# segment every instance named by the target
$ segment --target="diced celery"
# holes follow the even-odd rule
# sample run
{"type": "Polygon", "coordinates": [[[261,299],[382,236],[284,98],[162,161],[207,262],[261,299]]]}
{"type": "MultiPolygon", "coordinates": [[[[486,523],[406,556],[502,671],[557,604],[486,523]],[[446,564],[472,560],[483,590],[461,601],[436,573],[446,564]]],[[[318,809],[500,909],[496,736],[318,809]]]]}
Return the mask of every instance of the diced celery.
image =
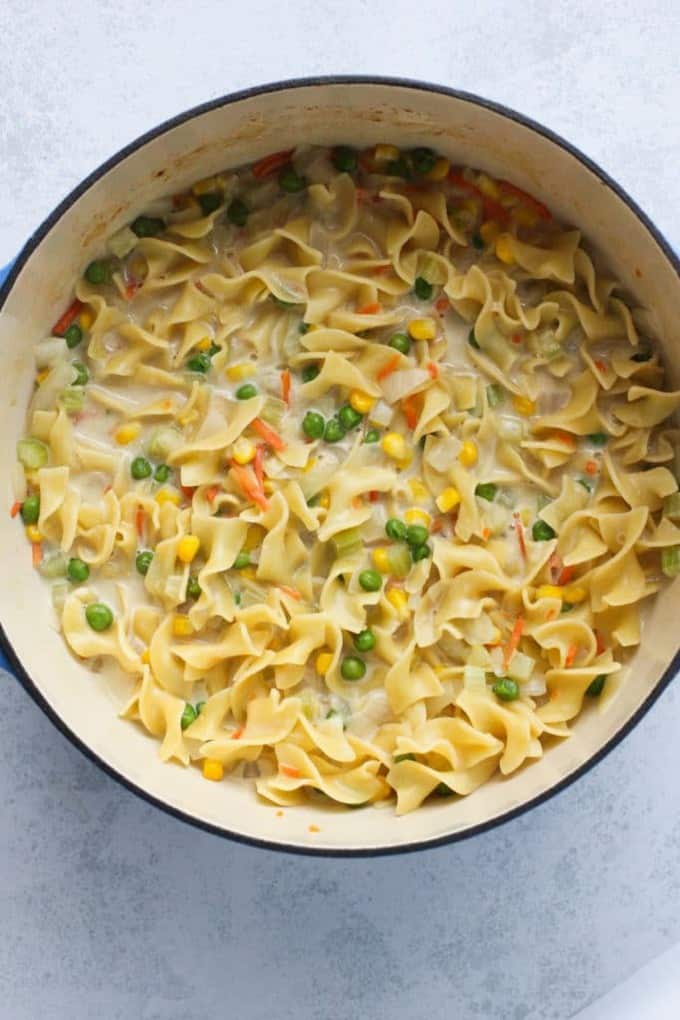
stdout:
{"type": "Polygon", "coordinates": [[[332,541],[338,559],[342,557],[348,556],[360,551],[363,547],[363,542],[361,538],[361,530],[357,527],[339,532],[333,536],[332,541]]]}
{"type": "Polygon", "coordinates": [[[269,424],[275,427],[280,425],[287,407],[284,401],[278,398],[267,396],[260,412],[260,417],[269,424]]]}
{"type": "Polygon", "coordinates": [[[515,418],[503,415],[498,418],[497,425],[498,434],[503,440],[514,442],[519,442],[523,439],[524,431],[523,424],[515,418]]]}
{"type": "Polygon", "coordinates": [[[402,542],[389,547],[387,555],[391,574],[398,577],[405,577],[410,572],[411,566],[411,556],[408,546],[402,542]]]}
{"type": "Polygon", "coordinates": [[[674,521],[680,519],[680,492],[676,492],[667,497],[664,502],[663,514],[674,521]]]}
{"type": "Polygon", "coordinates": [[[560,344],[552,333],[548,333],[536,337],[536,347],[538,355],[550,360],[560,355],[562,351],[560,344]]]}
{"type": "Polygon", "coordinates": [[[491,384],[486,387],[487,400],[489,407],[496,407],[505,400],[505,389],[499,384],[491,384]]]}
{"type": "Polygon", "coordinates": [[[151,436],[147,448],[148,454],[154,459],[163,461],[183,443],[183,438],[181,433],[175,428],[168,426],[161,426],[154,431],[151,436]]]}
{"type": "Polygon", "coordinates": [[[53,579],[65,577],[67,572],[68,558],[60,552],[54,555],[43,559],[39,566],[39,571],[42,576],[49,579],[53,579]]]}
{"type": "Polygon", "coordinates": [[[482,691],[486,691],[486,675],[485,670],[480,667],[469,665],[465,665],[463,672],[463,681],[465,690],[482,691]]]}
{"type": "Polygon", "coordinates": [[[18,459],[24,467],[30,470],[36,470],[46,465],[48,460],[48,449],[46,445],[39,440],[31,438],[19,440],[17,444],[17,455],[18,459]]]}
{"type": "Polygon", "coordinates": [[[70,387],[61,392],[60,402],[68,414],[78,413],[84,407],[85,394],[81,387],[70,387]]]}
{"type": "Polygon", "coordinates": [[[661,569],[665,576],[670,577],[674,577],[680,574],[680,546],[672,546],[662,550],[661,557],[661,569]]]}

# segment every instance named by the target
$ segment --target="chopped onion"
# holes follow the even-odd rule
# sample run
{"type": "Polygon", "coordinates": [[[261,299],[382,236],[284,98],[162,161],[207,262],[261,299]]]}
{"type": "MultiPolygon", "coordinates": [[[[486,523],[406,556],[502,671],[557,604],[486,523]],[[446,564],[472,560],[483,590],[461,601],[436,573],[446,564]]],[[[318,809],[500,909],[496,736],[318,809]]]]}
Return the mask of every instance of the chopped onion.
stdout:
{"type": "Polygon", "coordinates": [[[61,337],[51,337],[37,343],[34,348],[36,365],[39,369],[46,367],[52,367],[57,361],[65,359],[68,349],[65,340],[61,337]]]}
{"type": "Polygon", "coordinates": [[[383,400],[379,400],[374,406],[369,413],[369,423],[373,425],[385,427],[390,424],[394,413],[393,409],[383,400]]]}
{"type": "Polygon", "coordinates": [[[394,372],[381,382],[384,398],[390,403],[398,402],[418,389],[432,377],[426,370],[414,368],[394,372]]]}
{"type": "Polygon", "coordinates": [[[521,688],[521,693],[533,697],[538,697],[547,694],[547,688],[544,676],[535,676],[522,683],[521,688]]]}
{"type": "Polygon", "coordinates": [[[469,665],[465,665],[463,672],[463,681],[465,690],[478,691],[486,691],[486,675],[485,670],[480,667],[469,665]]]}
{"type": "Polygon", "coordinates": [[[108,244],[109,250],[117,257],[121,259],[125,258],[132,250],[136,245],[139,239],[135,233],[128,227],[125,227],[115,234],[109,239],[108,244]]]}
{"type": "Polygon", "coordinates": [[[523,423],[514,418],[502,415],[497,418],[497,428],[499,437],[507,441],[518,442],[522,440],[524,433],[523,423]]]}
{"type": "Polygon", "coordinates": [[[462,448],[462,443],[456,436],[448,436],[444,438],[432,439],[428,440],[426,454],[427,462],[437,471],[443,472],[449,470],[456,462],[459,453],[462,448]]]}
{"type": "Polygon", "coordinates": [[[516,650],[507,668],[507,675],[513,679],[522,682],[527,681],[534,669],[535,663],[534,659],[516,650]]]}
{"type": "Polygon", "coordinates": [[[73,367],[70,361],[61,361],[56,363],[33,396],[29,416],[36,410],[50,410],[54,408],[62,391],[70,386],[73,380],[73,367]]]}
{"type": "Polygon", "coordinates": [[[183,438],[181,433],[175,428],[168,426],[161,426],[155,430],[150,439],[147,447],[147,451],[152,458],[160,460],[165,460],[169,455],[180,447],[183,443],[183,438]]]}

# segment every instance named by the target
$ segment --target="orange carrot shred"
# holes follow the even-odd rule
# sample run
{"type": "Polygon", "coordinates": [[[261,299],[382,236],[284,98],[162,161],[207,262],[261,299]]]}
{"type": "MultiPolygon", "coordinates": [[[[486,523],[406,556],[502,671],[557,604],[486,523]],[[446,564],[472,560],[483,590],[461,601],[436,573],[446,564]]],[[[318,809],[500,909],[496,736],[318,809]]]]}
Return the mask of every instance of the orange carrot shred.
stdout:
{"type": "Polygon", "coordinates": [[[436,363],[430,361],[427,365],[427,370],[431,377],[435,380],[439,377],[439,369],[436,363]]]}
{"type": "Polygon", "coordinates": [[[288,163],[295,149],[290,149],[273,153],[263,158],[254,164],[252,168],[253,176],[259,180],[271,174],[288,163]]]}
{"type": "Polygon", "coordinates": [[[251,422],[251,426],[265,442],[275,450],[280,451],[285,449],[286,445],[283,439],[268,425],[260,418],[256,418],[251,422]]]}
{"type": "Polygon", "coordinates": [[[262,509],[265,510],[269,508],[269,503],[263,490],[257,483],[256,478],[251,475],[247,468],[231,461],[231,469],[238,484],[244,493],[248,498],[262,509]]]}
{"type": "Polygon", "coordinates": [[[598,468],[597,462],[594,460],[588,460],[585,465],[585,469],[588,474],[592,476],[597,474],[598,468]]]}
{"type": "Polygon", "coordinates": [[[504,669],[508,668],[514,654],[517,650],[524,628],[524,618],[520,615],[515,622],[510,638],[504,650],[504,669]]]}
{"type": "Polygon", "coordinates": [[[135,525],[138,536],[142,537],[144,531],[145,521],[145,512],[142,506],[138,506],[136,510],[135,517],[135,525]]]}
{"type": "Polygon", "coordinates": [[[565,667],[568,668],[572,666],[575,660],[578,650],[578,644],[571,644],[568,648],[566,653],[565,660],[565,667]]]}
{"type": "Polygon", "coordinates": [[[220,485],[212,485],[207,489],[205,494],[208,502],[212,503],[215,499],[220,490],[220,485]]]}
{"type": "Polygon", "coordinates": [[[254,471],[258,485],[263,489],[264,481],[264,474],[263,461],[265,449],[265,444],[258,444],[256,448],[254,463],[254,471]]]}
{"type": "Polygon", "coordinates": [[[403,399],[401,403],[401,408],[410,429],[415,429],[418,421],[419,415],[418,407],[415,395],[410,395],[412,396],[403,399]]]}
{"type": "Polygon", "coordinates": [[[516,333],[511,336],[511,342],[516,345],[518,345],[522,343],[522,336],[520,333],[516,333]]]}
{"type": "Polygon", "coordinates": [[[563,569],[563,562],[561,556],[557,553],[553,553],[548,560],[548,566],[552,583],[557,581],[563,569]]]}
{"type": "Polygon", "coordinates": [[[490,538],[491,532],[490,528],[486,527],[485,526],[482,530],[482,537],[485,542],[490,538]]]}
{"type": "Polygon", "coordinates": [[[434,519],[430,527],[430,533],[435,534],[441,531],[444,527],[445,519],[442,515],[434,519]]]}
{"type": "Polygon", "coordinates": [[[314,824],[310,824],[308,827],[308,831],[311,833],[318,833],[321,831],[319,827],[318,826],[314,824]]]}
{"type": "Polygon", "coordinates": [[[534,197],[508,181],[500,179],[497,183],[502,191],[518,198],[528,205],[542,218],[548,220],[552,219],[552,215],[547,207],[541,202],[534,197]]]}
{"type": "Polygon", "coordinates": [[[76,299],[57,321],[52,328],[52,334],[55,336],[62,336],[77,317],[84,306],[80,300],[76,299]]]}
{"type": "Polygon", "coordinates": [[[291,374],[290,370],[286,369],[281,372],[281,398],[288,406],[290,405],[291,389],[291,374]]]}
{"type": "Polygon", "coordinates": [[[557,580],[558,585],[563,586],[569,584],[575,573],[575,566],[565,566],[561,571],[557,580]]]}
{"type": "Polygon", "coordinates": [[[187,499],[192,500],[194,494],[196,490],[196,487],[193,487],[181,485],[180,488],[183,494],[187,499]]]}
{"type": "Polygon", "coordinates": [[[606,363],[602,358],[594,359],[594,364],[598,370],[602,373],[606,373],[607,369],[606,363]]]}
{"type": "Polygon", "coordinates": [[[435,309],[441,314],[445,313],[449,309],[450,305],[449,301],[447,297],[441,296],[435,303],[435,309]]]}
{"type": "Polygon", "coordinates": [[[527,550],[525,540],[523,524],[518,514],[513,514],[514,521],[514,525],[516,532],[521,555],[525,561],[527,558],[527,550]]]}
{"type": "Polygon", "coordinates": [[[398,353],[393,356],[385,363],[383,365],[376,375],[376,380],[381,381],[397,370],[401,362],[402,355],[398,353]]]}
{"type": "Polygon", "coordinates": [[[379,501],[380,497],[380,492],[377,490],[371,490],[369,493],[369,499],[371,502],[375,502],[379,501]]]}
{"type": "Polygon", "coordinates": [[[598,655],[602,654],[606,650],[606,646],[602,637],[599,631],[595,631],[596,643],[596,652],[598,655]]]}
{"type": "Polygon", "coordinates": [[[37,568],[40,564],[42,560],[42,544],[39,542],[33,542],[32,545],[32,564],[34,568],[37,568]]]}
{"type": "Polygon", "coordinates": [[[231,739],[239,739],[242,735],[244,731],[244,727],[240,725],[231,735],[231,739]]]}
{"type": "Polygon", "coordinates": [[[363,505],[363,501],[361,497],[357,495],[351,499],[351,504],[354,509],[360,509],[363,505]]]}
{"type": "Polygon", "coordinates": [[[552,438],[573,449],[576,445],[575,437],[570,433],[564,430],[556,429],[551,432],[552,438]]]}
{"type": "Polygon", "coordinates": [[[378,302],[370,302],[363,305],[356,309],[356,314],[367,315],[376,315],[382,313],[382,305],[378,302]]]}
{"type": "Polygon", "coordinates": [[[279,767],[280,772],[285,775],[292,778],[299,778],[301,774],[299,768],[285,764],[280,764],[279,767]]]}
{"type": "Polygon", "coordinates": [[[302,597],[301,593],[296,589],[290,586],[284,585],[280,585],[279,588],[280,591],[297,601],[301,601],[302,597]]]}
{"type": "Polygon", "coordinates": [[[22,505],[21,501],[15,501],[11,508],[10,512],[10,516],[15,519],[20,510],[22,505]]]}

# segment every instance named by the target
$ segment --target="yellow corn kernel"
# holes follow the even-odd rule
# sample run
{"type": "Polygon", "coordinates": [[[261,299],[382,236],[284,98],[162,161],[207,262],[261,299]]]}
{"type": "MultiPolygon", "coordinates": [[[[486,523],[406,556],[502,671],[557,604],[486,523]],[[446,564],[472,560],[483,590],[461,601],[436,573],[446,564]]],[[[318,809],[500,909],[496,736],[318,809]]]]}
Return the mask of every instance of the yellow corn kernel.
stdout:
{"type": "Polygon", "coordinates": [[[275,490],[275,486],[274,481],[266,477],[263,482],[263,491],[267,494],[272,494],[275,490]]]}
{"type": "Polygon", "coordinates": [[[499,197],[499,189],[495,181],[485,174],[480,172],[475,183],[481,192],[488,197],[496,199],[499,197]]]}
{"type": "Polygon", "coordinates": [[[476,443],[471,440],[465,440],[462,445],[458,458],[461,464],[466,467],[471,467],[477,462],[478,456],[478,451],[476,443]]]}
{"type": "Polygon", "coordinates": [[[536,403],[527,397],[521,396],[514,396],[512,401],[514,409],[520,414],[524,416],[530,416],[534,414],[536,410],[536,403]]]}
{"type": "Polygon", "coordinates": [[[27,525],[25,530],[28,540],[33,543],[38,543],[42,541],[42,536],[40,530],[35,524],[31,524],[27,525]]]}
{"type": "Polygon", "coordinates": [[[232,454],[233,459],[240,465],[245,465],[251,462],[255,458],[256,452],[256,447],[251,441],[241,436],[236,442],[233,447],[232,454]]]}
{"type": "Polygon", "coordinates": [[[437,506],[441,513],[446,513],[452,510],[460,503],[461,499],[459,492],[455,487],[448,487],[440,494],[436,501],[437,506]]]}
{"type": "Polygon", "coordinates": [[[315,457],[310,457],[302,472],[307,473],[313,469],[316,465],[319,460],[315,457]]]}
{"type": "Polygon", "coordinates": [[[520,205],[512,210],[512,216],[515,222],[519,225],[527,227],[532,227],[536,225],[539,219],[537,213],[526,205],[520,205]]]}
{"type": "Polygon", "coordinates": [[[537,591],[537,596],[539,599],[546,598],[556,598],[561,600],[563,596],[563,589],[555,585],[541,585],[537,591]]]}
{"type": "Polygon", "coordinates": [[[429,528],[432,521],[431,515],[426,511],[420,508],[410,508],[404,512],[404,519],[407,524],[420,524],[429,528]]]}
{"type": "Polygon", "coordinates": [[[562,596],[565,601],[571,603],[579,603],[584,601],[587,597],[587,592],[583,587],[576,585],[568,585],[562,589],[562,596]]]}
{"type": "Polygon", "coordinates": [[[175,490],[161,489],[156,493],[155,498],[156,502],[160,504],[168,503],[172,503],[176,505],[179,505],[181,501],[181,494],[175,490]]]}
{"type": "Polygon", "coordinates": [[[357,412],[363,415],[368,413],[373,407],[375,403],[375,398],[360,390],[354,388],[349,395],[349,402],[351,407],[357,412]]]}
{"type": "Polygon", "coordinates": [[[317,505],[325,509],[328,509],[330,504],[330,498],[328,493],[325,491],[321,493],[321,494],[318,500],[318,504],[317,505]]]}
{"type": "Polygon", "coordinates": [[[185,637],[190,636],[195,632],[189,618],[185,615],[177,614],[173,617],[172,626],[172,631],[174,636],[179,637],[185,637]]]}
{"type": "Polygon", "coordinates": [[[203,760],[202,771],[204,778],[213,781],[222,781],[224,774],[224,767],[222,763],[214,759],[207,758],[203,760]]]}
{"type": "Polygon", "coordinates": [[[511,264],[515,261],[513,251],[512,240],[511,235],[503,234],[498,237],[495,246],[495,253],[497,258],[501,261],[507,264],[511,264]]]}
{"type": "Polygon", "coordinates": [[[418,501],[427,502],[430,500],[430,493],[429,491],[420,478],[415,477],[408,480],[408,484],[413,498],[418,501]]]}
{"type": "Polygon", "coordinates": [[[150,664],[150,651],[147,647],[141,654],[141,660],[143,664],[150,664]]]}
{"type": "Polygon", "coordinates": [[[200,541],[198,537],[194,535],[185,535],[179,540],[177,548],[177,556],[184,564],[190,564],[196,556],[200,546],[200,541]]]}
{"type": "Polygon", "coordinates": [[[45,369],[38,373],[36,377],[36,381],[38,385],[42,385],[42,384],[49,374],[51,370],[45,369]]]}
{"type": "Polygon", "coordinates": [[[412,339],[417,340],[429,341],[435,338],[437,330],[435,320],[431,318],[424,318],[420,319],[414,319],[409,322],[408,327],[408,332],[412,339]]]}
{"type": "Polygon", "coordinates": [[[117,444],[122,445],[127,445],[137,439],[141,431],[141,425],[136,422],[129,422],[128,424],[122,425],[117,429],[114,437],[117,444]]]}
{"type": "Polygon", "coordinates": [[[449,172],[450,164],[448,160],[443,157],[439,157],[430,171],[424,175],[427,180],[434,181],[441,181],[445,179],[449,172]]]}
{"type": "Polygon", "coordinates": [[[250,580],[256,580],[257,576],[255,567],[251,565],[244,568],[239,571],[240,577],[250,580]]]}
{"type": "Polygon", "coordinates": [[[81,310],[78,321],[83,330],[89,330],[94,322],[94,315],[88,308],[81,310]]]}
{"type": "Polygon", "coordinates": [[[408,597],[405,591],[399,588],[394,587],[389,589],[386,593],[386,598],[397,612],[402,616],[406,614],[408,606],[408,597]]]}
{"type": "Polygon", "coordinates": [[[400,157],[400,151],[396,146],[387,144],[379,144],[375,146],[374,153],[374,158],[376,162],[390,162],[398,160],[400,157]]]}
{"type": "Polygon", "coordinates": [[[226,374],[229,379],[233,381],[239,381],[252,376],[256,371],[256,366],[250,362],[242,362],[228,366],[226,370],[226,374]]]}
{"type": "Polygon", "coordinates": [[[388,550],[384,547],[379,547],[373,550],[372,555],[373,562],[376,568],[382,573],[390,573],[390,562],[388,550]]]}
{"type": "Polygon", "coordinates": [[[212,176],[195,183],[192,187],[192,191],[194,195],[201,195],[215,192],[222,189],[222,182],[220,178],[216,176],[212,176]]]}
{"type": "Polygon", "coordinates": [[[409,452],[404,438],[400,433],[394,432],[390,432],[383,437],[381,444],[382,448],[386,455],[395,460],[400,461],[406,460],[409,452]]]}
{"type": "Polygon", "coordinates": [[[331,653],[323,652],[317,656],[315,664],[316,672],[321,676],[325,676],[330,668],[333,657],[331,653]]]}
{"type": "Polygon", "coordinates": [[[482,224],[479,229],[479,233],[485,244],[490,245],[496,241],[500,233],[500,227],[495,221],[489,220],[482,224]]]}
{"type": "Polygon", "coordinates": [[[206,351],[210,349],[212,342],[209,337],[204,337],[196,346],[197,350],[202,351],[206,351]]]}
{"type": "Polygon", "coordinates": [[[529,508],[525,508],[519,511],[519,515],[522,522],[525,527],[529,526],[532,520],[533,516],[532,512],[529,508]]]}

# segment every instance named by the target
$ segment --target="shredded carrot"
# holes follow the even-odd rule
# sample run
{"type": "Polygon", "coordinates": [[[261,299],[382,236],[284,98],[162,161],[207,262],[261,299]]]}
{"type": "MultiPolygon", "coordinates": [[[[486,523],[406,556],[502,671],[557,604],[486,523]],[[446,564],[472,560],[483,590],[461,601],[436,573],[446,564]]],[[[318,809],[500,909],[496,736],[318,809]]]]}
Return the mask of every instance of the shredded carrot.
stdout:
{"type": "Polygon", "coordinates": [[[568,648],[566,653],[565,660],[565,667],[568,668],[572,666],[575,660],[578,650],[578,644],[571,644],[568,648]]]}
{"type": "Polygon", "coordinates": [[[558,585],[563,586],[570,583],[575,573],[575,566],[565,566],[561,571],[557,580],[558,585]]]}
{"type": "Polygon", "coordinates": [[[401,408],[410,429],[415,429],[419,418],[419,414],[418,403],[414,394],[408,397],[403,399],[401,403],[401,408]]]}
{"type": "Polygon", "coordinates": [[[602,637],[599,631],[595,631],[596,643],[596,652],[598,655],[602,654],[606,650],[606,646],[602,637]]]}
{"type": "Polygon", "coordinates": [[[505,180],[499,180],[497,183],[501,190],[520,199],[527,204],[542,218],[548,220],[553,218],[548,208],[542,203],[531,195],[521,189],[510,182],[505,180]]]}
{"type": "Polygon", "coordinates": [[[276,811],[276,816],[279,817],[283,817],[284,815],[284,814],[283,810],[280,810],[280,809],[276,811]]]}
{"type": "Polygon", "coordinates": [[[594,364],[598,370],[602,373],[607,373],[607,366],[605,361],[600,358],[596,358],[598,359],[594,359],[594,364]]]}
{"type": "Polygon", "coordinates": [[[517,650],[524,628],[524,618],[520,615],[515,622],[510,638],[504,650],[504,669],[508,668],[514,654],[517,650]]]}
{"type": "Polygon", "coordinates": [[[445,516],[439,516],[434,519],[430,527],[430,533],[435,534],[439,532],[443,529],[445,522],[445,516]]]}
{"type": "Polygon", "coordinates": [[[253,177],[261,179],[270,175],[288,163],[295,149],[290,149],[273,153],[263,158],[254,164],[252,168],[253,177]]]}
{"type": "Polygon", "coordinates": [[[351,499],[351,504],[354,509],[360,509],[363,505],[363,501],[361,497],[357,495],[351,499]]]}
{"type": "Polygon", "coordinates": [[[208,502],[212,503],[215,499],[220,490],[220,485],[212,485],[207,489],[205,494],[208,502]]]}
{"type": "Polygon", "coordinates": [[[286,369],[281,372],[281,398],[288,406],[290,405],[291,389],[291,374],[290,370],[286,369]]]}
{"type": "Polygon", "coordinates": [[[519,333],[514,333],[511,337],[511,342],[516,345],[518,345],[522,343],[522,335],[519,333]]]}
{"type": "Polygon", "coordinates": [[[527,550],[525,540],[523,524],[518,514],[514,514],[514,525],[521,554],[525,561],[527,558],[527,550]]]}
{"type": "Polygon", "coordinates": [[[256,479],[245,466],[239,465],[233,461],[231,463],[231,469],[238,484],[246,496],[263,510],[268,509],[269,503],[264,492],[262,487],[258,484],[256,479]]]}
{"type": "Polygon", "coordinates": [[[397,353],[388,360],[377,373],[376,378],[380,382],[397,370],[401,362],[402,354],[397,353]]]}
{"type": "Polygon", "coordinates": [[[244,731],[244,727],[240,725],[231,735],[231,739],[239,739],[242,735],[244,731]]]}
{"type": "Polygon", "coordinates": [[[111,484],[107,484],[103,489],[103,494],[105,495],[110,491],[112,490],[112,486],[111,484]]]}
{"type": "Polygon", "coordinates": [[[187,499],[192,500],[194,494],[196,490],[196,487],[193,487],[181,485],[180,488],[183,494],[187,499]]]}
{"type": "Polygon", "coordinates": [[[485,542],[490,538],[491,532],[490,528],[486,527],[485,526],[482,530],[482,537],[485,542]]]}
{"type": "Polygon", "coordinates": [[[391,268],[391,263],[386,265],[376,266],[372,270],[375,275],[383,275],[387,273],[391,268]]]}
{"type": "Polygon", "coordinates": [[[564,430],[556,429],[551,432],[552,438],[573,449],[576,445],[576,439],[572,434],[564,430]]]}
{"type": "Polygon", "coordinates": [[[439,369],[436,363],[430,361],[427,365],[427,370],[431,377],[435,380],[439,377],[439,369]]]}
{"type": "Polygon", "coordinates": [[[263,461],[265,449],[265,444],[257,444],[254,461],[254,470],[258,485],[262,490],[264,483],[264,474],[263,461]]]}
{"type": "Polygon", "coordinates": [[[128,283],[125,288],[124,293],[125,300],[130,301],[141,287],[141,282],[137,281],[128,283]]]}
{"type": "Polygon", "coordinates": [[[321,831],[319,827],[311,823],[308,827],[308,831],[311,833],[318,833],[321,831]]]}
{"type": "Polygon", "coordinates": [[[509,219],[509,213],[499,202],[487,196],[475,185],[463,177],[461,173],[451,169],[448,176],[448,180],[458,188],[472,195],[481,201],[484,209],[485,215],[487,219],[494,219],[502,223],[507,223],[509,219]]]}
{"type": "Polygon", "coordinates": [[[382,305],[378,302],[370,302],[363,305],[356,309],[356,314],[367,315],[376,315],[382,313],[382,305]]]}
{"type": "Polygon", "coordinates": [[[55,336],[62,336],[80,313],[84,306],[80,300],[76,299],[57,321],[52,328],[52,334],[55,336]]]}
{"type": "Polygon", "coordinates": [[[296,589],[292,587],[285,585],[280,585],[279,590],[290,597],[297,601],[301,601],[302,597],[301,593],[296,589]]]}
{"type": "Polygon", "coordinates": [[[285,775],[292,778],[299,778],[301,774],[299,769],[296,767],[281,763],[279,767],[280,772],[285,775]]]}
{"type": "Polygon", "coordinates": [[[11,508],[10,513],[11,518],[15,518],[20,511],[22,505],[21,501],[15,501],[11,508]]]}
{"type": "Polygon", "coordinates": [[[38,567],[42,561],[42,544],[39,542],[33,542],[32,545],[32,564],[34,568],[38,567]]]}
{"type": "Polygon", "coordinates": [[[145,512],[144,507],[138,506],[136,510],[135,517],[135,525],[138,536],[141,538],[144,532],[145,520],[145,512]]]}
{"type": "Polygon", "coordinates": [[[548,560],[548,565],[551,581],[556,583],[563,569],[563,562],[561,556],[557,553],[553,553],[548,560]]]}
{"type": "Polygon", "coordinates": [[[450,305],[449,301],[447,297],[441,296],[435,303],[435,308],[438,313],[443,314],[449,309],[450,305]]]}
{"type": "Polygon", "coordinates": [[[372,502],[377,502],[380,497],[380,492],[377,490],[371,490],[369,493],[369,500],[372,502]]]}
{"type": "Polygon", "coordinates": [[[283,451],[286,447],[284,440],[269,426],[260,418],[254,418],[250,425],[267,444],[277,451],[283,451]]]}
{"type": "Polygon", "coordinates": [[[598,473],[598,463],[594,460],[588,460],[585,465],[585,469],[586,473],[592,476],[598,473]]]}
{"type": "Polygon", "coordinates": [[[173,209],[180,210],[188,208],[195,203],[194,196],[188,192],[172,195],[172,201],[173,209]]]}

